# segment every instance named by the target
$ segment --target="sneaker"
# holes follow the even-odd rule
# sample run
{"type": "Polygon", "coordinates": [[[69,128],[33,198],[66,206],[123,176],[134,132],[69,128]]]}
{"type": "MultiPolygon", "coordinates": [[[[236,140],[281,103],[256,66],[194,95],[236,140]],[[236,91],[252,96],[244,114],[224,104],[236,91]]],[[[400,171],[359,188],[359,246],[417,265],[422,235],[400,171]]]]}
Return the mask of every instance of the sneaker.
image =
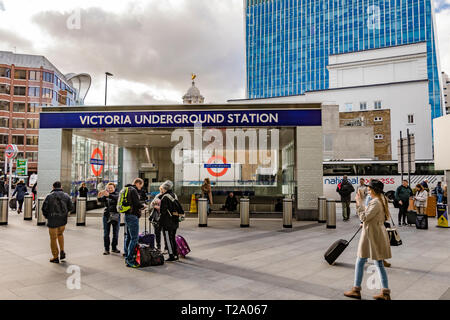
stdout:
{"type": "Polygon", "coordinates": [[[107,250],[106,249],[103,253],[103,255],[108,255],[111,253],[107,250]]]}
{"type": "Polygon", "coordinates": [[[119,254],[122,252],[120,250],[116,249],[112,249],[112,252],[115,253],[119,254]]]}
{"type": "Polygon", "coordinates": [[[132,268],[138,268],[139,266],[139,265],[135,263],[131,263],[131,264],[126,262],[126,266],[132,268]]]}
{"type": "Polygon", "coordinates": [[[53,258],[55,259],[51,259],[50,262],[53,263],[59,263],[59,258],[53,258]]]}
{"type": "Polygon", "coordinates": [[[172,256],[173,257],[168,257],[170,258],[165,261],[174,261],[178,260],[178,259],[172,256]]]}
{"type": "Polygon", "coordinates": [[[66,257],[66,255],[64,251],[61,251],[60,254],[60,260],[64,260],[66,257]]]}

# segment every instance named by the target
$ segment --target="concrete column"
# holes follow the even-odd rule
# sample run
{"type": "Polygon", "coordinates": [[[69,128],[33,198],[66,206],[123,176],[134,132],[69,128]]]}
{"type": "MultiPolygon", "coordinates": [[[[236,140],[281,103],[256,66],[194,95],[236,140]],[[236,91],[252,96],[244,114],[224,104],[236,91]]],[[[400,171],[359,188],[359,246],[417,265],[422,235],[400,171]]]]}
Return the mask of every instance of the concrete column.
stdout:
{"type": "Polygon", "coordinates": [[[127,184],[131,184],[135,178],[139,177],[139,149],[133,148],[123,148],[123,166],[122,177],[123,187],[127,184]]]}
{"type": "Polygon", "coordinates": [[[72,129],[39,129],[38,172],[38,197],[47,195],[52,190],[52,186],[55,181],[60,181],[65,192],[70,193],[72,174],[72,129]]]}
{"type": "Polygon", "coordinates": [[[318,197],[323,195],[323,136],[322,127],[296,127],[296,166],[297,192],[298,206],[296,212],[297,220],[318,220],[318,197]]]}

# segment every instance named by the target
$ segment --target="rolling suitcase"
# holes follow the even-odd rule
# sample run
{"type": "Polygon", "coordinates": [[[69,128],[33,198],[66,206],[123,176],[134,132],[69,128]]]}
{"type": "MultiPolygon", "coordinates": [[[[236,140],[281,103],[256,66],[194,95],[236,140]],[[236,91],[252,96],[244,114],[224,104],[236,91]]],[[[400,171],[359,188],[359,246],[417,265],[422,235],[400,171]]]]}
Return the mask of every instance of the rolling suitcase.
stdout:
{"type": "Polygon", "coordinates": [[[10,209],[15,210],[17,209],[17,203],[16,198],[13,198],[9,200],[9,205],[10,209]]]}
{"type": "MultiPolygon", "coordinates": [[[[138,243],[142,244],[147,245],[152,249],[156,248],[155,247],[155,234],[150,231],[149,233],[147,230],[147,210],[145,210],[145,231],[139,234],[138,243]]],[[[152,229],[152,225],[151,224],[150,229],[152,229]]]]}
{"type": "Polygon", "coordinates": [[[415,211],[407,211],[406,215],[407,219],[407,224],[410,225],[414,225],[416,224],[417,214],[415,211]]]}
{"type": "Polygon", "coordinates": [[[186,241],[182,236],[178,235],[176,237],[177,250],[179,255],[183,257],[184,257],[190,252],[191,252],[190,248],[186,241]]]}
{"type": "Polygon", "coordinates": [[[425,230],[428,229],[428,215],[424,214],[417,214],[416,221],[416,227],[417,229],[421,229],[425,230]]]}
{"type": "Polygon", "coordinates": [[[349,241],[342,239],[340,239],[333,243],[325,253],[324,256],[325,259],[331,266],[336,260],[348,246],[349,244],[362,228],[363,227],[359,227],[359,228],[353,236],[349,241]]]}

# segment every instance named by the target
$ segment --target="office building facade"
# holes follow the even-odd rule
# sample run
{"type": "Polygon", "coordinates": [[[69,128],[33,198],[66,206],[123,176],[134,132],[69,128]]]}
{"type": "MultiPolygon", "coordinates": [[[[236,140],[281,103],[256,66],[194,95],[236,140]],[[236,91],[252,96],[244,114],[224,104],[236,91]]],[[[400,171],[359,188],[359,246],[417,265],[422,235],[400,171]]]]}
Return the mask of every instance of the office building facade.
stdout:
{"type": "MultiPolygon", "coordinates": [[[[0,154],[4,154],[4,150],[8,144],[17,144],[19,151],[17,159],[28,159],[28,173],[36,172],[38,159],[39,113],[43,107],[54,106],[70,106],[78,104],[83,104],[84,98],[90,86],[90,77],[85,74],[78,75],[72,74],[65,76],[48,60],[44,56],[20,54],[4,51],[0,51],[0,154]]],[[[1,157],[0,166],[2,172],[4,168],[4,157],[1,157]]]]}
{"type": "MultiPolygon", "coordinates": [[[[391,48],[415,44],[422,44],[426,47],[425,68],[428,84],[428,99],[432,119],[443,115],[443,100],[441,78],[435,33],[434,0],[323,0],[319,1],[301,0],[244,0],[245,16],[247,79],[246,87],[248,99],[277,97],[301,95],[311,91],[321,91],[333,88],[329,67],[330,57],[363,52],[369,52],[375,49],[391,48]]],[[[402,82],[402,76],[397,76],[394,82],[402,82]]],[[[398,65],[400,75],[404,71],[398,65]]]]}

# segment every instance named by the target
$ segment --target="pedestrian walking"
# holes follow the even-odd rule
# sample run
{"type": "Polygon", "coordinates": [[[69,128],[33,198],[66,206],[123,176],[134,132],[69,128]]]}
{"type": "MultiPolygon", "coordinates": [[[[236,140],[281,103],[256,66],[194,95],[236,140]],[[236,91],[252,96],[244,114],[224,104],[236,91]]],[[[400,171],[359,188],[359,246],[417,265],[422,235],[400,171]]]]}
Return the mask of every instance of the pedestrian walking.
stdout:
{"type": "Polygon", "coordinates": [[[139,219],[141,216],[141,210],[146,206],[140,201],[139,192],[143,186],[143,179],[137,178],[133,181],[133,185],[129,184],[125,186],[125,190],[122,190],[118,201],[118,208],[121,207],[126,211],[119,211],[125,213],[125,224],[126,232],[124,244],[124,253],[126,266],[136,268],[138,265],[135,260],[134,252],[138,243],[139,229],[139,219]]]}
{"type": "MultiPolygon", "coordinates": [[[[356,190],[356,194],[359,196],[360,202],[364,204],[368,194],[368,188],[366,184],[365,185],[365,180],[364,178],[360,178],[360,182],[356,190]]],[[[357,213],[359,208],[357,205],[357,210],[356,215],[357,213]]]]}
{"type": "Polygon", "coordinates": [[[442,183],[440,180],[437,184],[437,185],[434,190],[435,195],[436,193],[437,203],[443,203],[444,191],[444,189],[442,187],[442,183]]]}
{"type": "Polygon", "coordinates": [[[86,198],[87,200],[88,195],[88,191],[89,191],[87,187],[86,188],[86,184],[84,181],[81,185],[81,186],[78,191],[79,197],[82,198],[86,198]]]}
{"type": "Polygon", "coordinates": [[[58,263],[66,258],[66,254],[64,248],[64,238],[63,234],[67,223],[67,217],[73,206],[70,196],[64,192],[61,186],[61,182],[57,181],[53,183],[53,189],[49,195],[45,199],[42,206],[42,211],[44,216],[47,220],[47,226],[49,230],[51,250],[53,257],[50,261],[52,263],[58,263]]]}
{"type": "Polygon", "coordinates": [[[12,195],[13,198],[16,194],[17,203],[19,204],[17,213],[20,214],[22,211],[23,204],[25,195],[29,194],[26,186],[23,180],[20,180],[15,189],[12,195]]]}
{"type": "Polygon", "coordinates": [[[408,180],[403,180],[401,185],[396,189],[394,201],[396,202],[399,209],[398,218],[398,225],[401,226],[402,224],[406,226],[407,225],[406,221],[407,213],[409,205],[409,198],[413,196],[413,192],[411,188],[410,188],[408,184],[408,180]]]}
{"type": "Polygon", "coordinates": [[[98,200],[105,205],[104,213],[103,218],[103,226],[104,234],[103,232],[104,246],[105,250],[103,254],[108,256],[110,253],[110,245],[112,248],[111,252],[116,253],[120,253],[120,250],[117,249],[119,235],[120,225],[120,215],[117,210],[117,205],[119,194],[116,190],[114,183],[111,182],[106,185],[106,189],[99,192],[98,196],[98,200]],[[113,234],[112,241],[110,241],[110,237],[111,229],[113,234]]]}
{"type": "MultiPolygon", "coordinates": [[[[359,243],[358,248],[357,258],[355,266],[355,274],[354,285],[352,289],[344,293],[345,296],[358,299],[361,299],[361,286],[364,270],[364,266],[368,258],[374,260],[378,271],[382,286],[381,293],[373,297],[377,300],[390,300],[390,290],[388,284],[388,278],[383,261],[392,257],[390,246],[389,237],[383,222],[390,220],[390,215],[388,205],[388,201],[383,192],[384,184],[377,179],[373,179],[369,184],[369,193],[372,198],[366,208],[362,203],[358,203],[359,210],[358,214],[362,223],[362,232],[359,243]]],[[[360,202],[358,196],[356,201],[360,202]]]]}
{"type": "Polygon", "coordinates": [[[178,260],[178,251],[176,241],[176,232],[179,225],[180,217],[184,216],[184,212],[173,190],[173,184],[170,180],[166,180],[161,186],[164,192],[162,193],[160,211],[161,212],[160,221],[162,228],[165,240],[168,248],[169,258],[167,261],[174,261],[178,260]]]}
{"type": "Polygon", "coordinates": [[[427,206],[428,194],[427,190],[420,184],[416,184],[416,192],[414,196],[414,204],[416,207],[419,214],[425,214],[425,210],[427,206]]]}
{"type": "Polygon", "coordinates": [[[339,194],[341,198],[343,219],[344,221],[348,221],[350,217],[350,209],[351,195],[355,190],[353,186],[348,180],[347,176],[345,175],[342,180],[338,185],[336,190],[339,194]]]}
{"type": "Polygon", "coordinates": [[[31,192],[32,192],[33,196],[33,201],[37,200],[36,199],[37,193],[37,182],[33,184],[31,192]]]}
{"type": "Polygon", "coordinates": [[[211,211],[211,205],[213,205],[212,192],[210,179],[209,178],[205,178],[202,186],[201,189],[203,197],[207,199],[208,200],[207,209],[207,214],[209,215],[211,211]]]}

